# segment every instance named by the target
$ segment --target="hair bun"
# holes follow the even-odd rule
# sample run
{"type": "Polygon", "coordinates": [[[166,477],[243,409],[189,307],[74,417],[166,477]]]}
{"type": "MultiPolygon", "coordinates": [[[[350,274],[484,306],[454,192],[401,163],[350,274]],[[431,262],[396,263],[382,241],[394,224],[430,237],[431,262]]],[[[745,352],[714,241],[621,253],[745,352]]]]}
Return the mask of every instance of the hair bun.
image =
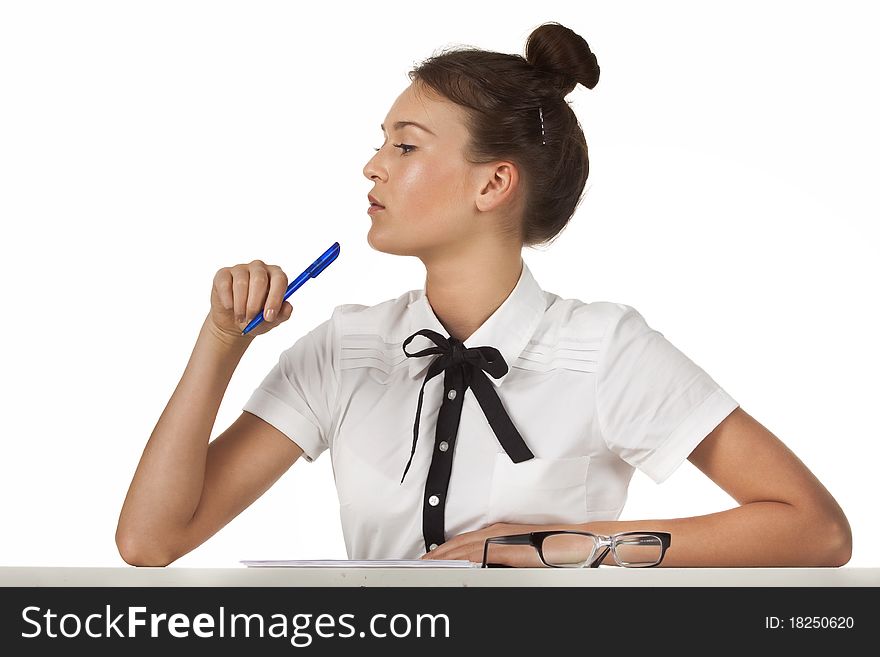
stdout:
{"type": "Polygon", "coordinates": [[[564,97],[579,83],[590,89],[594,88],[598,82],[600,70],[596,57],[585,40],[572,30],[556,22],[550,22],[537,27],[529,36],[526,43],[525,59],[547,77],[549,85],[564,97]]]}

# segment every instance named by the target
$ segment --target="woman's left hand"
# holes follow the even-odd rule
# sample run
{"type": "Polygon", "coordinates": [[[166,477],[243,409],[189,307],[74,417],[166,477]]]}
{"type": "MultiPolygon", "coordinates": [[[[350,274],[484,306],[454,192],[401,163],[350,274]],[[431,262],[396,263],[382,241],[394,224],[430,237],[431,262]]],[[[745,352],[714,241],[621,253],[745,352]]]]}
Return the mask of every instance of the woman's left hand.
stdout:
{"type": "MultiPolygon", "coordinates": [[[[448,559],[467,560],[477,563],[482,563],[485,539],[494,536],[521,534],[549,529],[546,526],[502,523],[497,523],[478,530],[464,533],[454,537],[421,557],[421,559],[448,559]]],[[[545,567],[536,551],[531,545],[506,545],[490,544],[488,562],[515,567],[545,567]]]]}

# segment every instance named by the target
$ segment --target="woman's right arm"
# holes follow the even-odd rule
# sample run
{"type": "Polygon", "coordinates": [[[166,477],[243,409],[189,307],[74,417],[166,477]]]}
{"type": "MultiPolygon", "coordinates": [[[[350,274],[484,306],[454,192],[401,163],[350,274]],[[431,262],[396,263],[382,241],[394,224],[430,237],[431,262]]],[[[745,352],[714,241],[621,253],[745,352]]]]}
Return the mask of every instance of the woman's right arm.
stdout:
{"type": "Polygon", "coordinates": [[[165,566],[207,540],[264,493],[302,455],[302,450],[282,432],[254,415],[244,412],[227,430],[209,443],[218,409],[236,367],[253,339],[289,319],[293,307],[283,300],[288,278],[280,268],[257,261],[219,270],[215,276],[211,296],[211,310],[203,324],[184,373],[146,444],[121,510],[115,539],[121,556],[130,565],[165,566]],[[276,314],[242,337],[241,330],[259,311],[272,309],[276,314]]]}

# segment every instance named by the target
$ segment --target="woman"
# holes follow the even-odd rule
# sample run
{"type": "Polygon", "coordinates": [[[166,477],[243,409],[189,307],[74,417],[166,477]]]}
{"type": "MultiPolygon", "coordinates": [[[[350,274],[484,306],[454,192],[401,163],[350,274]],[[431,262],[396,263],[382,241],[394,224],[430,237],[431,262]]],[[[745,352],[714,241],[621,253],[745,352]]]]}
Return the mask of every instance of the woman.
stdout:
{"type": "MultiPolygon", "coordinates": [[[[581,36],[554,22],[538,27],[528,38],[525,57],[467,49],[441,53],[409,73],[412,83],[395,101],[382,126],[386,139],[362,172],[372,182],[369,245],[381,252],[418,257],[426,267],[426,286],[372,307],[347,304],[285,351],[229,428],[209,444],[216,413],[233,371],[252,340],[290,318],[292,307],[281,299],[288,280],[281,268],[258,261],[223,268],[215,275],[209,312],[183,377],[150,437],[124,503],[117,532],[119,552],[130,565],[166,565],[200,545],[265,492],[301,456],[310,461],[330,449],[348,555],[352,558],[480,559],[487,537],[551,529],[576,529],[604,535],[630,530],[671,532],[673,540],[662,566],[840,566],[851,558],[851,528],[837,502],[796,456],[629,305],[564,299],[540,289],[521,256],[522,247],[549,242],[564,228],[579,202],[589,171],[586,140],[565,96],[579,83],[593,89],[599,78],[598,62],[581,36]],[[617,521],[635,467],[662,483],[686,458],[738,501],[739,507],[703,516],[662,520],[617,521]],[[240,329],[262,309],[267,320],[244,337],[240,329]]],[[[515,566],[541,565],[533,551],[511,550],[498,561],[515,566]]]]}

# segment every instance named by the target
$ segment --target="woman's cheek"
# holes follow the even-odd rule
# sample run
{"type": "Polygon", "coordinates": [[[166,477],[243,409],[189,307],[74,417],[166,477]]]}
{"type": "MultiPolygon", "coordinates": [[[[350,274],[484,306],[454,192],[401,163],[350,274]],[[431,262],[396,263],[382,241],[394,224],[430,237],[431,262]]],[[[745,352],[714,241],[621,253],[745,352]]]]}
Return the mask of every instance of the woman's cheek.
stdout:
{"type": "Polygon", "coordinates": [[[424,166],[410,166],[402,176],[395,192],[395,197],[406,199],[406,207],[420,213],[432,207],[439,194],[436,180],[424,166]]]}

